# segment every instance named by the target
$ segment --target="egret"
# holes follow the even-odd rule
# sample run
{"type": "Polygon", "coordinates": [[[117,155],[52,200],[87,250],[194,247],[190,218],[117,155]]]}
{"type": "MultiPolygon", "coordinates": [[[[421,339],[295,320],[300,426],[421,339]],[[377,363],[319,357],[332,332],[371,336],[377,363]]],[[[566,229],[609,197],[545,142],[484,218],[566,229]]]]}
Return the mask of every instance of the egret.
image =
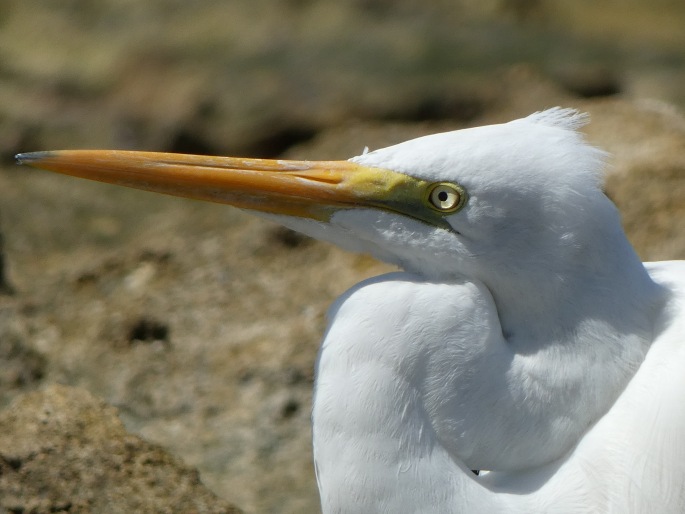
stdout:
{"type": "Polygon", "coordinates": [[[605,153],[587,144],[579,130],[587,118],[576,110],[555,108],[507,123],[426,136],[342,161],[294,161],[115,151],[62,151],[19,154],[18,162],[62,173],[131,187],[225,203],[251,210],[305,234],[396,264],[402,270],[366,280],[343,294],[330,308],[328,325],[317,360],[312,420],[315,467],[323,513],[683,513],[685,508],[685,261],[642,263],[624,235],[617,210],[601,190],[605,153]],[[469,470],[488,470],[478,477],[469,470]]]}

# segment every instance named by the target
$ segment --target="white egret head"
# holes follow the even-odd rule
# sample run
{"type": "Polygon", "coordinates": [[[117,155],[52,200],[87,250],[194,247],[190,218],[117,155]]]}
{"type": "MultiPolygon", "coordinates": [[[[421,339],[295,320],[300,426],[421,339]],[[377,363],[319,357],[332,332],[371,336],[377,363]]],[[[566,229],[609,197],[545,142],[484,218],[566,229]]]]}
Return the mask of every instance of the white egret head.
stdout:
{"type": "Polygon", "coordinates": [[[474,275],[483,280],[498,268],[504,273],[517,273],[516,266],[542,266],[572,260],[574,254],[593,242],[582,238],[599,237],[602,231],[620,229],[615,209],[601,191],[601,175],[604,153],[585,143],[576,129],[584,123],[585,117],[572,110],[554,109],[508,123],[431,135],[365,154],[351,160],[361,165],[389,169],[424,180],[431,187],[439,186],[454,190],[463,200],[453,205],[435,206],[428,195],[422,208],[439,212],[447,226],[431,225],[413,218],[385,210],[341,210],[332,216],[331,223],[348,232],[348,245],[356,250],[367,251],[412,271],[440,278],[454,274],[474,275]]]}

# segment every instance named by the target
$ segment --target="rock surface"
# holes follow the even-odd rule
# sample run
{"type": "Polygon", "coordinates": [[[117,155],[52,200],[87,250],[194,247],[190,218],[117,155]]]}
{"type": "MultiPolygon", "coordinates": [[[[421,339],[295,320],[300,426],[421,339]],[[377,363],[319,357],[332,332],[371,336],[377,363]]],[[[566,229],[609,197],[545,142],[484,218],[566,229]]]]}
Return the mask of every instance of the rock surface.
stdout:
{"type": "Polygon", "coordinates": [[[149,513],[180,512],[202,514],[240,514],[239,510],[217,497],[201,484],[198,473],[159,447],[127,432],[113,408],[81,389],[52,385],[41,391],[22,395],[0,413],[0,513],[113,513],[130,512],[149,513]]]}

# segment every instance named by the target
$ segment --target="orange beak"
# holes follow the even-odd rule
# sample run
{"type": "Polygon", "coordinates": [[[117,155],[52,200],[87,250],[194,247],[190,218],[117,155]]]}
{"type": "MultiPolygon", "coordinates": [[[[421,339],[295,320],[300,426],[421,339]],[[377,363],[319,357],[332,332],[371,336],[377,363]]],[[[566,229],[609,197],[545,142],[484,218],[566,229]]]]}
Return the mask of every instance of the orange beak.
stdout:
{"type": "Polygon", "coordinates": [[[99,150],[69,150],[28,153],[16,155],[19,163],[78,177],[173,195],[229,204],[240,208],[327,221],[336,210],[364,207],[387,210],[399,213],[434,224],[440,224],[434,212],[425,207],[426,192],[430,186],[428,182],[386,169],[367,167],[348,161],[297,161],[205,156],[163,153],[99,150]]]}

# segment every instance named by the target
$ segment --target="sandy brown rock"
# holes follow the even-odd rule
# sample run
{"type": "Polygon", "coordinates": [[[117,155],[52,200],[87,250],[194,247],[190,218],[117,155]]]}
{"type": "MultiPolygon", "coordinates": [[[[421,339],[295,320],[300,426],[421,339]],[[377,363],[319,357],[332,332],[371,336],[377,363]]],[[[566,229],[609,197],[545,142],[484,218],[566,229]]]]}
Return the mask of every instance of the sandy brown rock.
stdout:
{"type": "Polygon", "coordinates": [[[587,106],[594,122],[587,127],[588,136],[593,143],[610,152],[609,165],[606,182],[606,192],[620,209],[624,227],[631,241],[645,261],[676,259],[685,259],[685,116],[677,109],[665,103],[651,100],[624,101],[611,100],[591,103],[587,106]]]}
{"type": "Polygon", "coordinates": [[[0,412],[0,512],[25,513],[117,513],[128,512],[153,513],[239,514],[239,510],[214,495],[200,482],[198,473],[161,448],[127,432],[113,408],[81,389],[53,385],[40,392],[29,393],[18,398],[11,406],[0,412]]]}

